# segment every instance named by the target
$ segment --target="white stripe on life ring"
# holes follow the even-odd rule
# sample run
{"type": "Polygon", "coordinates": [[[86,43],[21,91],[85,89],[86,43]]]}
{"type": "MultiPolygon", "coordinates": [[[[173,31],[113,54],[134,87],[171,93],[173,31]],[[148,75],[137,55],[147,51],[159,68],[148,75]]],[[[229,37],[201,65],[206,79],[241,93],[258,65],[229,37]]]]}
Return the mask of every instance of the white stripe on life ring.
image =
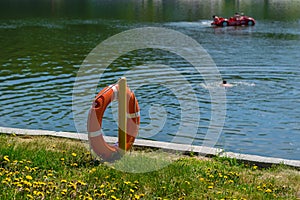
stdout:
{"type": "Polygon", "coordinates": [[[113,101],[118,99],[118,90],[115,84],[112,88],[113,90],[113,101]]]}
{"type": "Polygon", "coordinates": [[[103,135],[102,129],[98,130],[100,131],[93,132],[89,132],[88,135],[90,137],[96,137],[100,135],[103,135]]]}
{"type": "Polygon", "coordinates": [[[127,116],[126,114],[127,118],[136,118],[140,116],[140,111],[139,111],[135,113],[127,113],[127,116]]]}

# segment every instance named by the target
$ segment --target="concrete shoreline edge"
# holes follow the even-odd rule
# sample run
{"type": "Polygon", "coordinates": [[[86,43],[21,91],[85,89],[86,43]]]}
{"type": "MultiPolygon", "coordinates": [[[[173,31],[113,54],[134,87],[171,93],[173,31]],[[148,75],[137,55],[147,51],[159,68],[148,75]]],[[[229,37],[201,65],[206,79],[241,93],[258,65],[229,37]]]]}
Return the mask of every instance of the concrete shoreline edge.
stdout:
{"type": "MultiPolygon", "coordinates": [[[[139,147],[154,148],[169,151],[181,152],[186,153],[192,153],[196,155],[205,156],[218,156],[223,157],[234,158],[239,161],[257,165],[257,166],[266,167],[273,165],[281,164],[293,167],[300,169],[300,160],[292,160],[279,158],[259,156],[257,155],[243,154],[231,152],[225,152],[221,149],[208,147],[191,145],[172,143],[167,142],[155,141],[140,139],[136,139],[134,145],[134,146],[139,147]]],[[[38,136],[50,136],[66,138],[87,141],[88,139],[87,134],[80,133],[66,132],[60,132],[43,130],[23,129],[16,128],[0,127],[0,133],[9,134],[23,135],[38,136]]],[[[113,143],[117,141],[117,137],[104,136],[105,140],[109,143],[113,143]]]]}

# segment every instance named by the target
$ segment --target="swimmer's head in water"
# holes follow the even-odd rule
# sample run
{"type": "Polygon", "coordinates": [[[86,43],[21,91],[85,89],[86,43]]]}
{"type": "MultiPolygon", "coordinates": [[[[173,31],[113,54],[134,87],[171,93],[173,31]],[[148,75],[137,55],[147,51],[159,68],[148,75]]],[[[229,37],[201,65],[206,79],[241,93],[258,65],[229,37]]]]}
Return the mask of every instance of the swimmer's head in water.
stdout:
{"type": "Polygon", "coordinates": [[[227,81],[225,80],[223,80],[223,84],[227,84],[227,81]]]}

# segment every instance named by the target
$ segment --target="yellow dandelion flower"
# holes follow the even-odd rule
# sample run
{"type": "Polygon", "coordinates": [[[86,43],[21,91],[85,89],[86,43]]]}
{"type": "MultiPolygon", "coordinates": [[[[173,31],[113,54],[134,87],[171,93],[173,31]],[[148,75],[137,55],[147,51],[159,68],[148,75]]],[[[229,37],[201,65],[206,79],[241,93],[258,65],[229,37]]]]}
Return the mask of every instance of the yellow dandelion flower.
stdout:
{"type": "Polygon", "coordinates": [[[123,182],[127,185],[131,183],[130,181],[125,181],[123,182]]]}
{"type": "Polygon", "coordinates": [[[207,187],[209,188],[207,189],[213,189],[213,186],[211,185],[207,187]]]}
{"type": "Polygon", "coordinates": [[[132,189],[130,189],[130,192],[132,193],[136,192],[132,189]]]}
{"type": "Polygon", "coordinates": [[[136,194],[135,193],[134,198],[138,200],[139,198],[140,200],[140,196],[136,194]]]}
{"type": "Polygon", "coordinates": [[[267,193],[271,193],[273,191],[270,189],[266,189],[265,192],[267,193]]]}
{"type": "Polygon", "coordinates": [[[199,178],[200,181],[204,181],[205,179],[201,177],[202,178],[199,178]]]}
{"type": "Polygon", "coordinates": [[[66,160],[64,158],[60,158],[61,162],[62,161],[66,160]]]}
{"type": "Polygon", "coordinates": [[[103,185],[102,183],[100,186],[101,189],[105,187],[104,183],[103,185]]]}
{"type": "Polygon", "coordinates": [[[84,182],[79,180],[78,179],[77,184],[81,185],[85,185],[83,186],[88,185],[84,182]]]}
{"type": "Polygon", "coordinates": [[[9,157],[9,155],[8,157],[7,155],[3,157],[4,160],[8,162],[10,162],[9,157]]]}
{"type": "Polygon", "coordinates": [[[63,179],[62,181],[61,179],[61,183],[67,183],[67,180],[63,179]]]}
{"type": "Polygon", "coordinates": [[[78,156],[77,155],[77,154],[73,152],[71,155],[74,157],[78,156]]]}
{"type": "Polygon", "coordinates": [[[25,178],[29,180],[32,180],[33,179],[32,176],[28,175],[25,177],[25,178]]]}
{"type": "Polygon", "coordinates": [[[23,189],[27,192],[30,192],[30,189],[28,188],[23,189]]]}
{"type": "Polygon", "coordinates": [[[189,181],[185,181],[186,184],[190,185],[190,182],[189,181]]]}
{"type": "Polygon", "coordinates": [[[23,184],[29,187],[33,186],[31,185],[33,184],[29,182],[25,180],[24,182],[23,180],[23,184]]]}
{"type": "Polygon", "coordinates": [[[30,199],[34,199],[32,195],[28,194],[27,193],[27,197],[30,199]]]}
{"type": "Polygon", "coordinates": [[[96,170],[96,168],[92,168],[90,171],[90,173],[94,173],[96,170]]]}
{"type": "Polygon", "coordinates": [[[255,165],[253,167],[254,171],[255,170],[259,167],[255,165]]]}
{"type": "Polygon", "coordinates": [[[72,163],[71,166],[76,167],[79,165],[76,163],[72,163]]]}
{"type": "Polygon", "coordinates": [[[111,198],[116,200],[118,198],[116,196],[112,195],[111,194],[111,198]]]}

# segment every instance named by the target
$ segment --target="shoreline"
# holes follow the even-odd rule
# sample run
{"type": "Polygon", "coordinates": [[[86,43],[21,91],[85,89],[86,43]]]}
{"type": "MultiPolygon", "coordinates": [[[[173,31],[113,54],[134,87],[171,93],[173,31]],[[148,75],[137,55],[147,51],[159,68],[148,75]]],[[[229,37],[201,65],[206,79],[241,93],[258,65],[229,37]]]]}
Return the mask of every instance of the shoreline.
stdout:
{"type": "MultiPolygon", "coordinates": [[[[152,148],[164,150],[169,151],[180,152],[186,154],[193,154],[199,156],[212,157],[216,156],[223,157],[233,158],[239,161],[247,163],[254,164],[261,167],[269,167],[273,165],[278,165],[282,164],[300,169],[300,160],[294,160],[279,158],[260,156],[257,155],[243,154],[231,152],[225,152],[221,149],[201,146],[189,145],[173,143],[140,139],[136,139],[133,147],[144,148],[152,148]]],[[[23,129],[16,128],[0,127],[0,133],[9,134],[23,135],[38,136],[49,136],[65,138],[73,139],[78,140],[88,141],[87,134],[80,133],[66,132],[60,132],[43,130],[23,129]]],[[[104,136],[105,141],[108,143],[113,143],[117,141],[117,137],[104,136]]]]}

